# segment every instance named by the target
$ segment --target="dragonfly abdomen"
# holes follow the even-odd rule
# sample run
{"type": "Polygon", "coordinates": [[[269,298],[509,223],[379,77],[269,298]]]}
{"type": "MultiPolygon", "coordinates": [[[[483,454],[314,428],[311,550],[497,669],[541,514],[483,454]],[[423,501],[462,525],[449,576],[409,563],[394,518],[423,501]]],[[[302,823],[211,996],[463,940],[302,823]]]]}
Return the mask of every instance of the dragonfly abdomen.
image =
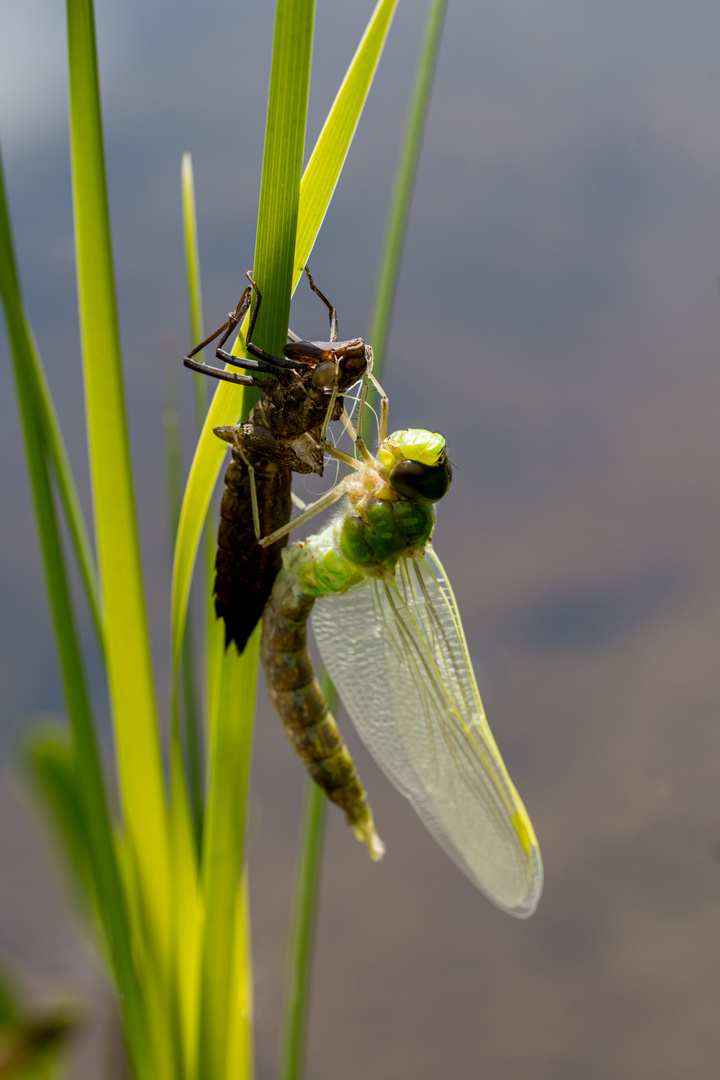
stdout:
{"type": "Polygon", "coordinates": [[[315,675],[307,649],[307,621],[315,600],[297,588],[292,576],[283,570],[277,578],[264,614],[261,655],[267,678],[270,699],[282,721],[289,740],[303,761],[311,777],[325,792],[328,798],[342,809],[356,836],[363,841],[374,859],[380,858],[384,849],[375,829],[363,786],[315,675]]]}

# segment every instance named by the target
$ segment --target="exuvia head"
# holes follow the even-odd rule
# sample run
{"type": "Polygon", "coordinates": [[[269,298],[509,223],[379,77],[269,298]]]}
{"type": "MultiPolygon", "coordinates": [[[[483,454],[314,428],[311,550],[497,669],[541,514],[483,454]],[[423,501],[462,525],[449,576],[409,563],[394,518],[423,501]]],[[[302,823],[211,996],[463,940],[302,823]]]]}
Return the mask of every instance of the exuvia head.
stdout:
{"type": "Polygon", "coordinates": [[[340,342],[336,341],[323,342],[297,341],[290,342],[282,349],[286,358],[310,364],[316,362],[311,381],[317,389],[331,392],[337,377],[338,385],[342,388],[348,388],[365,374],[369,362],[368,349],[362,337],[340,342]],[[339,376],[335,374],[339,367],[339,376]]]}

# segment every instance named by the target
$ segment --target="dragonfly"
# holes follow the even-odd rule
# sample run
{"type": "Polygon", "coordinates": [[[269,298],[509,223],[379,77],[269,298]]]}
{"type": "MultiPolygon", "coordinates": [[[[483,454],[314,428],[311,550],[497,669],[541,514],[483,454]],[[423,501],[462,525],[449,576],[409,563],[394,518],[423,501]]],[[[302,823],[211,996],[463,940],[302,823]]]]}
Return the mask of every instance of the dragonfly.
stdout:
{"type": "MultiPolygon", "coordinates": [[[[365,396],[361,394],[357,427],[345,412],[340,416],[355,445],[355,457],[329,446],[326,453],[346,463],[351,471],[331,491],[278,531],[283,534],[343,499],[339,512],[317,534],[286,549],[263,618],[261,652],[270,698],[310,775],[345,813],[346,820],[376,860],[383,852],[365,792],[314,673],[307,649],[307,624],[310,617],[322,660],[363,742],[392,783],[408,799],[431,834],[467,877],[500,909],[523,919],[537,908],[543,885],[542,859],[532,823],[507,770],[486,719],[453,589],[432,543],[436,504],[448,492],[453,474],[442,435],[413,428],[388,435],[388,400],[381,390],[378,450],[373,456],[360,436],[365,396]]],[[[262,540],[271,545],[277,533],[262,540]]]]}
{"type": "Polygon", "coordinates": [[[183,357],[184,366],[217,379],[259,388],[261,396],[244,423],[214,428],[215,435],[231,445],[232,459],[225,476],[225,486],[221,504],[214,588],[216,615],[224,620],[226,649],[232,641],[241,654],[261,616],[281,564],[281,553],[288,535],[277,532],[290,520],[292,501],[304,506],[291,491],[292,473],[323,475],[327,434],[330,423],[341,416],[344,394],[372,367],[372,351],[361,338],[338,341],[337,311],[319,289],[306,265],[308,284],[328,309],[330,328],[329,341],[306,341],[291,332],[281,358],[262,350],[252,339],[262,297],[251,271],[247,275],[250,284],[226,322],[183,357]],[[246,342],[247,357],[234,356],[224,348],[230,335],[241,326],[249,310],[250,314],[246,342]],[[243,371],[233,372],[207,365],[192,358],[219,337],[214,353],[218,359],[243,371]],[[276,534],[273,544],[261,543],[266,534],[276,534]]]}

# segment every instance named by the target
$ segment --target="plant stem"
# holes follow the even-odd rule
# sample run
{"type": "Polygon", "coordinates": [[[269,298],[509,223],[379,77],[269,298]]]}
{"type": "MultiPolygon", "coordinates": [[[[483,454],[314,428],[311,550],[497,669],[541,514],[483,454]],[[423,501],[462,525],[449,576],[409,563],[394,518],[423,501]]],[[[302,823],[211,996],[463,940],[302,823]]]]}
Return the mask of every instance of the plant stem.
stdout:
{"type": "Polygon", "coordinates": [[[298,1080],[302,1076],[309,1006],[310,984],[323,835],[327,800],[323,791],[309,779],[305,788],[305,801],[301,830],[301,843],[296,880],[294,915],[291,938],[289,973],[289,984],[287,988],[279,1080],[298,1080]]]}

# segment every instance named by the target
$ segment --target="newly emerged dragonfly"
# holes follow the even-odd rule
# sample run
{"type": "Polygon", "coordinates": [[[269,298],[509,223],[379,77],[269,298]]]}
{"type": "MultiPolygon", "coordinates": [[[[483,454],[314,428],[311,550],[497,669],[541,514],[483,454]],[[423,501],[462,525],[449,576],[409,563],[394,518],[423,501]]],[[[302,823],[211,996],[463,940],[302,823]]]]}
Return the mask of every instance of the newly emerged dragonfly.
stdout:
{"type": "Polygon", "coordinates": [[[363,395],[356,429],[346,412],[341,418],[355,442],[357,459],[329,447],[326,452],[350,465],[353,471],[327,495],[263,542],[268,543],[344,497],[344,507],[321,532],[286,549],[263,619],[262,658],[268,680],[270,696],[291,740],[313,778],[344,811],[348,822],[376,860],[383,852],[363,789],[314,674],[306,646],[306,626],[310,612],[322,659],[363,741],[391,781],[408,798],[432,835],[478,888],[500,908],[520,918],[534,912],[543,887],[542,860],[532,824],[507,771],[485,717],[454,594],[430,540],[435,521],[434,504],[449,490],[451,470],[442,436],[418,429],[387,434],[387,400],[383,394],[378,453],[372,456],[361,438],[363,395]]]}
{"type": "Polygon", "coordinates": [[[343,408],[343,394],[367,372],[372,363],[372,352],[360,337],[339,342],[336,310],[316,286],[306,266],[310,286],[329,311],[330,341],[304,341],[291,332],[281,358],[267,353],[251,341],[262,297],[250,272],[246,275],[250,282],[236,308],[223,325],[191,351],[183,360],[186,367],[215,378],[260,388],[261,396],[244,423],[215,428],[215,434],[232,446],[232,460],[226,473],[219,525],[214,587],[216,614],[224,620],[226,648],[233,640],[240,654],[260,618],[281,563],[281,555],[288,534],[277,535],[274,544],[260,546],[259,541],[268,534],[277,534],[291,517],[291,473],[322,474],[327,430],[331,421],[339,419],[343,408]],[[223,347],[232,333],[241,325],[252,303],[253,292],[257,298],[251,312],[246,340],[247,358],[232,355],[223,347]],[[216,358],[244,370],[243,374],[202,364],[191,358],[219,337],[216,358]],[[259,378],[249,372],[267,373],[271,378],[259,378]]]}

